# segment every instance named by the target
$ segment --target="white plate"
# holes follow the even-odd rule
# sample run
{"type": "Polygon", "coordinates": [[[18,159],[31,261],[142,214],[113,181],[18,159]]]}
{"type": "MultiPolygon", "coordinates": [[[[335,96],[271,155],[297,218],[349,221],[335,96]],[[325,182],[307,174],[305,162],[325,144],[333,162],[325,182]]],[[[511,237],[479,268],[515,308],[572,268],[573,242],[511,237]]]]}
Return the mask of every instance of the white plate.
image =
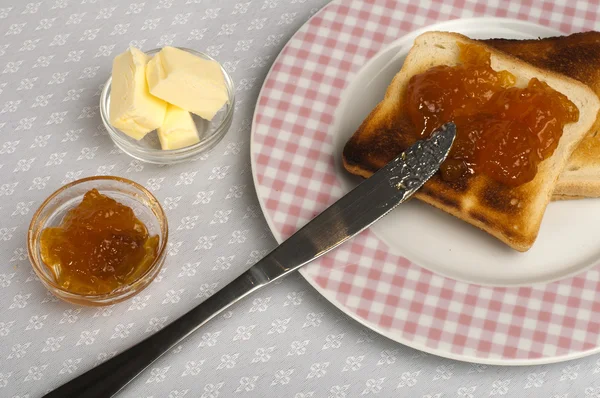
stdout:
{"type": "MultiPolygon", "coordinates": [[[[591,258],[598,259],[596,200],[551,204],[535,251],[524,255],[513,252],[478,230],[417,201],[402,205],[398,211],[337,249],[302,268],[300,272],[313,287],[342,311],[367,327],[393,340],[420,350],[449,358],[496,365],[528,365],[565,361],[600,351],[600,334],[595,316],[600,298],[600,273],[597,267],[557,282],[520,287],[515,286],[561,277],[585,269],[591,258]],[[505,284],[513,287],[482,286],[446,278],[442,274],[485,284],[505,284]],[[552,232],[560,232],[560,238],[552,238],[552,232]],[[592,219],[574,221],[583,215],[592,219]]],[[[252,172],[260,204],[270,229],[279,243],[357,183],[339,168],[341,149],[346,140],[381,97],[416,35],[426,30],[450,30],[481,38],[497,36],[519,38],[554,35],[559,32],[527,22],[494,18],[462,19],[431,25],[389,44],[376,54],[371,50],[398,33],[414,15],[406,12],[401,4],[338,0],[327,5],[302,27],[287,44],[273,64],[260,92],[253,122],[251,141],[252,172]],[[359,26],[369,27],[367,34],[359,26]]]]}
{"type": "MultiPolygon", "coordinates": [[[[575,274],[596,263],[600,257],[600,200],[563,201],[551,203],[545,214],[537,241],[527,253],[516,252],[489,235],[445,213],[415,200],[401,206],[370,228],[387,245],[394,254],[401,255],[436,273],[456,279],[477,284],[503,286],[528,285],[560,279],[575,274]]],[[[484,19],[450,21],[438,24],[413,32],[390,44],[369,61],[356,75],[345,91],[337,111],[331,133],[334,138],[334,153],[340,156],[344,145],[363,120],[382,98],[389,83],[400,68],[416,36],[427,30],[455,31],[477,39],[497,37],[523,39],[560,35],[558,31],[531,23],[510,21],[500,22],[498,18],[489,23],[484,19]]],[[[350,176],[341,166],[341,159],[337,159],[337,176],[346,192],[355,186],[358,180],[350,176]]]]}

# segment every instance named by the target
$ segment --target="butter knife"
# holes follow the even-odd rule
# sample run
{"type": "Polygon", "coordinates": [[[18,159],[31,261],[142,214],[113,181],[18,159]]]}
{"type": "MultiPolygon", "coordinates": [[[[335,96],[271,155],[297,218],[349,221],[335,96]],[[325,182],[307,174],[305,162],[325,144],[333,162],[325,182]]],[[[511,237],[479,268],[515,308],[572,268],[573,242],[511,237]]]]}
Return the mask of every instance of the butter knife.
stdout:
{"type": "Polygon", "coordinates": [[[447,123],[435,131],[429,139],[417,142],[320,214],[249,269],[222,289],[178,319],[143,341],[61,386],[44,397],[51,398],[83,397],[90,398],[110,397],[119,391],[153,362],[211,319],[236,302],[272,282],[285,276],[326,253],[359,233],[406,200],[436,173],[448,154],[456,134],[454,123],[447,123]]]}

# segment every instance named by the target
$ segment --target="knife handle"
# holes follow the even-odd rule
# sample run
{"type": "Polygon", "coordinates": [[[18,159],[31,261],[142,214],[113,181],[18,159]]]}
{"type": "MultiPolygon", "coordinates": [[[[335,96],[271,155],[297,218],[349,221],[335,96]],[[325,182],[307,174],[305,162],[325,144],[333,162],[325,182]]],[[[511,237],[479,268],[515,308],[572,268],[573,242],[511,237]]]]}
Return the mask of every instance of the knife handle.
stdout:
{"type": "Polygon", "coordinates": [[[252,267],[222,289],[188,312],[156,333],[109,360],[75,378],[44,396],[48,398],[77,398],[81,397],[92,398],[104,398],[112,396],[119,391],[153,362],[211,319],[236,302],[254,291],[269,282],[262,274],[260,269],[252,267]]]}
{"type": "Polygon", "coordinates": [[[81,375],[46,395],[46,398],[68,398],[72,397],[103,398],[115,394],[158,358],[222,311],[259,288],[296,270],[348,240],[369,226],[409,197],[435,173],[448,154],[456,133],[454,123],[448,123],[436,130],[429,139],[417,142],[400,155],[325,210],[252,267],[205,301],[155,334],[111,359],[81,375]]]}

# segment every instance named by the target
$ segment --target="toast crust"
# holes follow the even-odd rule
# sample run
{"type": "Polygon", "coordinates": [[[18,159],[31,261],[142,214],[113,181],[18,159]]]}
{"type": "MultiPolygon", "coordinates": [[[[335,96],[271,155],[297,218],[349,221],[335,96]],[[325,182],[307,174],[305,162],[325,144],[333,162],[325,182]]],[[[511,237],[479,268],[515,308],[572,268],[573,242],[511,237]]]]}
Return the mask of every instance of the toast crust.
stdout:
{"type": "Polygon", "coordinates": [[[519,85],[524,85],[533,77],[537,77],[568,97],[580,110],[580,121],[565,126],[558,148],[551,157],[540,163],[538,172],[533,180],[518,187],[508,187],[482,174],[468,177],[452,183],[444,181],[436,174],[414,195],[419,199],[459,218],[489,233],[519,251],[527,251],[536,239],[543,214],[552,194],[557,178],[572,151],[595,122],[600,108],[600,101],[591,89],[582,83],[555,72],[539,69],[509,55],[456,33],[438,32],[428,32],[418,37],[401,70],[394,78],[386,92],[384,100],[377,105],[346,144],[343,153],[343,165],[349,172],[367,178],[400,153],[409,143],[402,131],[407,128],[406,119],[402,115],[403,97],[409,78],[434,66],[442,64],[455,65],[458,60],[458,42],[483,45],[491,53],[492,67],[497,70],[506,69],[517,77],[519,85]]]}

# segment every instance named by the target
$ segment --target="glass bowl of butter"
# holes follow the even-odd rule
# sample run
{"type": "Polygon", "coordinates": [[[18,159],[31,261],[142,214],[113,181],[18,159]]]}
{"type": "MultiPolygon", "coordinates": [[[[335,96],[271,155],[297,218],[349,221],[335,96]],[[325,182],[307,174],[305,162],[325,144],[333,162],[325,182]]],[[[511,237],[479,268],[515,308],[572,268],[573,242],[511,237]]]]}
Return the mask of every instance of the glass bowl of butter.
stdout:
{"type": "Polygon", "coordinates": [[[165,47],[144,52],[134,48],[130,48],[117,56],[113,62],[112,75],[104,85],[100,101],[100,112],[103,123],[113,141],[120,150],[141,161],[158,164],[169,164],[198,159],[207,151],[213,148],[224,136],[231,126],[235,104],[235,90],[233,81],[225,69],[213,58],[201,52],[181,47],[165,47]]]}

